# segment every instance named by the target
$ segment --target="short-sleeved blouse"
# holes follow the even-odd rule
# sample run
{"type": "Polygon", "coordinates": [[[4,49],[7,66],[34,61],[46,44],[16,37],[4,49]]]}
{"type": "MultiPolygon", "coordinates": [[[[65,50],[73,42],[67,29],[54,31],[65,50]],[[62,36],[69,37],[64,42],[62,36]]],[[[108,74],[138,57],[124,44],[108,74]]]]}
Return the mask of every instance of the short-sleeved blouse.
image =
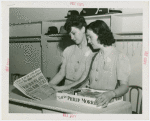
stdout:
{"type": "Polygon", "coordinates": [[[68,47],[64,50],[63,55],[62,64],[61,68],[65,71],[66,81],[65,79],[65,84],[69,84],[80,79],[83,74],[86,70],[88,65],[87,64],[92,56],[91,55],[93,54],[91,50],[88,46],[85,46],[81,51],[77,45],[73,45],[68,47]]]}
{"type": "Polygon", "coordinates": [[[120,80],[126,82],[128,81],[128,78],[130,74],[131,69],[130,68],[130,63],[128,57],[124,54],[120,52],[114,47],[111,48],[113,48],[111,52],[107,57],[104,61],[104,59],[102,54],[101,51],[98,53],[93,63],[93,65],[89,76],[90,78],[90,88],[96,89],[113,90],[115,89],[117,82],[117,80],[120,80]]]}

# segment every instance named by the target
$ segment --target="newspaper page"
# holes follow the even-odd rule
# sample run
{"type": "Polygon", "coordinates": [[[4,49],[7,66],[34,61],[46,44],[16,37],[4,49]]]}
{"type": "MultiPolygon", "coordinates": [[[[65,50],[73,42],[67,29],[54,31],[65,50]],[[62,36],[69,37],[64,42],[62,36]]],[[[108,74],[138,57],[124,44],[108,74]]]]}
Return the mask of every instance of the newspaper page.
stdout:
{"type": "Polygon", "coordinates": [[[39,67],[38,69],[37,69],[34,71],[19,79],[18,79],[14,82],[14,86],[18,89],[24,94],[29,97],[33,99],[37,99],[42,100],[48,98],[53,92],[54,94],[54,90],[51,88],[49,86],[48,82],[42,73],[39,67]]]}

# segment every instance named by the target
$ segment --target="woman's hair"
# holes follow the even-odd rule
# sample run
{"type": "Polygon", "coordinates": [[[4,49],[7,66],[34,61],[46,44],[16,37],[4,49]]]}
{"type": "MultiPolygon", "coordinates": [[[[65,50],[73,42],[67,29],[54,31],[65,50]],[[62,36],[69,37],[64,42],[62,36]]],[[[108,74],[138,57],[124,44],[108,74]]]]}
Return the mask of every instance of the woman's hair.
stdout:
{"type": "Polygon", "coordinates": [[[114,42],[115,44],[115,40],[111,31],[105,22],[101,20],[97,20],[93,22],[91,22],[88,26],[87,24],[86,31],[88,29],[93,31],[97,36],[98,34],[98,41],[105,46],[111,46],[114,42]]]}
{"type": "Polygon", "coordinates": [[[71,16],[67,19],[65,24],[64,27],[67,32],[70,33],[71,29],[71,27],[76,27],[80,29],[84,26],[85,28],[86,26],[87,25],[85,20],[83,16],[77,15],[73,15],[71,16]]]}

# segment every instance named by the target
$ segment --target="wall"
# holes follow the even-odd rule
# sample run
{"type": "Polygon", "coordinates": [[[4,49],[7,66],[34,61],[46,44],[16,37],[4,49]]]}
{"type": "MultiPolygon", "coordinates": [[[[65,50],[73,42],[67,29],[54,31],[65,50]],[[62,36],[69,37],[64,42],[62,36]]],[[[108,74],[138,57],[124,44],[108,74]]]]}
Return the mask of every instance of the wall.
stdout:
{"type": "Polygon", "coordinates": [[[57,20],[65,18],[65,16],[67,16],[68,9],[69,10],[78,10],[79,12],[83,9],[81,8],[56,8],[58,9],[52,8],[10,8],[10,14],[9,12],[10,22],[11,24],[16,23],[23,23],[33,21],[33,22],[36,21],[57,20]]]}
{"type": "MultiPolygon", "coordinates": [[[[116,45],[117,49],[123,53],[127,55],[130,61],[131,67],[131,73],[129,79],[129,85],[135,85],[143,87],[142,86],[142,41],[135,42],[137,41],[135,40],[131,41],[125,41],[117,42],[116,45]]],[[[136,110],[136,106],[135,106],[137,99],[137,91],[135,90],[133,90],[131,94],[132,94],[131,100],[132,102],[132,106],[134,107],[132,107],[134,111],[136,110]]],[[[129,93],[127,93],[126,96],[126,100],[129,100],[129,93]]],[[[140,98],[142,95],[140,90],[140,92],[140,98]]],[[[140,105],[140,102],[139,103],[140,105]]]]}
{"type": "MultiPolygon", "coordinates": [[[[68,10],[77,10],[79,12],[83,9],[81,8],[56,8],[58,9],[52,8],[10,8],[9,15],[10,20],[9,21],[11,24],[16,23],[22,23],[29,22],[34,21],[32,22],[37,21],[52,20],[56,20],[63,19],[67,14],[68,10]]],[[[123,13],[135,13],[142,12],[142,9],[130,9],[124,8],[122,9],[121,9],[123,13]]]]}

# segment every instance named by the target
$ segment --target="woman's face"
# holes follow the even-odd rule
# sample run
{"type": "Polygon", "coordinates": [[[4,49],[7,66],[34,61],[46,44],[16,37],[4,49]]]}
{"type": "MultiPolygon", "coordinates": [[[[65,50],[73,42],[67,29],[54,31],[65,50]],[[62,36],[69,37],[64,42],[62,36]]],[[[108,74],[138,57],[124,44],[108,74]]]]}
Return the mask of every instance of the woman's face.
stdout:
{"type": "Polygon", "coordinates": [[[87,30],[86,34],[88,42],[89,43],[92,45],[93,49],[97,49],[101,48],[101,44],[97,41],[98,39],[98,35],[93,32],[92,30],[88,29],[87,30]]]}
{"type": "Polygon", "coordinates": [[[77,45],[78,43],[78,45],[82,43],[84,34],[85,32],[85,27],[83,27],[80,29],[79,29],[75,27],[71,27],[71,33],[70,31],[71,38],[77,45]]]}

